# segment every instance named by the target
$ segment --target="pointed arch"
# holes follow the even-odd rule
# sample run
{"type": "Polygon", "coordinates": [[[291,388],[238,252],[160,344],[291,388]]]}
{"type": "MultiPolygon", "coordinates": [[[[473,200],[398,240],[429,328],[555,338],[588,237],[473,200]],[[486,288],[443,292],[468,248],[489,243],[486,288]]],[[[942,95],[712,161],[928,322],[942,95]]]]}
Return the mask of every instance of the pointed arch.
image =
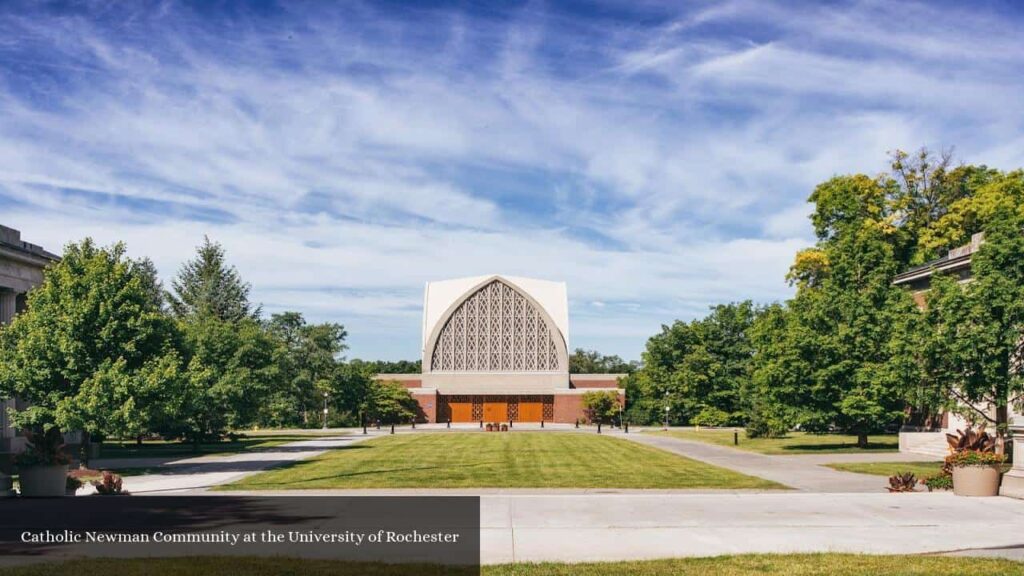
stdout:
{"type": "Polygon", "coordinates": [[[546,310],[525,291],[504,278],[493,276],[470,289],[450,306],[433,328],[428,339],[423,360],[425,372],[568,372],[568,359],[565,339],[546,310]]]}

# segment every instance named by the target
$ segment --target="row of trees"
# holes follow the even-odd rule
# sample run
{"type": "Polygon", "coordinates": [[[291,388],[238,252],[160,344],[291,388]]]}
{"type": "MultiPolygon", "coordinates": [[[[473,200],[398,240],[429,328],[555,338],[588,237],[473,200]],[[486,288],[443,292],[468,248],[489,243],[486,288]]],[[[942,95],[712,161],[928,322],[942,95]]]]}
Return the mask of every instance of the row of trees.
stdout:
{"type": "Polygon", "coordinates": [[[401,385],[375,382],[374,374],[391,367],[381,363],[342,360],[347,332],[340,323],[309,324],[298,312],[284,312],[262,320],[260,307],[249,302],[250,287],[226,261],[222,247],[206,239],[193,260],[186,263],[165,292],[150,261],[128,258],[123,243],[101,248],[88,239],[66,247],[61,261],[48,268],[43,284],[28,295],[28,309],[0,332],[0,397],[17,396],[25,407],[12,414],[15,426],[36,432],[57,428],[129,439],[152,433],[196,441],[217,437],[226,430],[255,426],[311,426],[319,424],[325,399],[330,407],[333,424],[356,425],[362,418],[401,422],[414,416],[415,402],[401,385]]]}
{"type": "Polygon", "coordinates": [[[779,435],[795,426],[811,431],[839,430],[856,434],[864,443],[868,433],[897,425],[908,417],[926,417],[948,409],[992,426],[1005,435],[1009,405],[1021,401],[1024,318],[1024,171],[1003,172],[983,166],[952,166],[949,153],[936,157],[924,150],[913,156],[898,151],[892,155],[890,171],[874,178],[864,175],[837,176],[819,185],[811,196],[816,245],[797,254],[788,276],[797,293],[787,302],[758,307],[748,302],[715,306],[707,318],[666,326],[648,341],[642,368],[628,378],[631,418],[654,423],[668,404],[672,422],[710,425],[746,425],[753,435],[779,435]],[[897,273],[940,257],[982,232],[986,239],[972,261],[973,281],[936,274],[919,307],[908,291],[892,284],[897,273]]]}

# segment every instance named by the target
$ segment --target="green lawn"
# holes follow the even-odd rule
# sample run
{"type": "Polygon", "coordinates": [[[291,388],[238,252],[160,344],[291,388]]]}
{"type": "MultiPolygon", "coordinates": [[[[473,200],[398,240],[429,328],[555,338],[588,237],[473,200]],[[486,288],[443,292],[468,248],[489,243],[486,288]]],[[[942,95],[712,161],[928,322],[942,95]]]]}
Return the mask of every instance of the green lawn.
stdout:
{"type": "MultiPolygon", "coordinates": [[[[276,434],[270,433],[248,434],[233,441],[227,440],[199,444],[198,449],[191,443],[179,441],[145,441],[140,445],[131,440],[122,443],[117,441],[104,442],[101,447],[99,458],[134,458],[176,456],[203,455],[226,453],[232,453],[271,448],[283,444],[325,436],[322,433],[301,433],[293,432],[276,434]]],[[[339,436],[335,432],[326,436],[339,436]]]]}
{"type": "Polygon", "coordinates": [[[935,462],[878,462],[856,463],[834,463],[825,465],[831,468],[842,471],[883,476],[887,477],[902,473],[911,472],[919,479],[935,475],[940,473],[943,464],[940,460],[935,462]]]}
{"type": "MultiPolygon", "coordinates": [[[[706,576],[710,574],[721,576],[785,575],[792,576],[872,576],[879,574],[906,576],[984,575],[989,576],[1024,574],[1024,564],[1008,560],[975,558],[926,556],[878,556],[839,554],[805,554],[801,555],[749,555],[624,562],[570,564],[553,563],[483,566],[482,576],[706,576]]],[[[305,560],[282,558],[204,558],[100,559],[75,560],[56,564],[45,564],[0,568],[0,576],[48,576],[52,574],[72,574],[76,576],[298,576],[434,576],[457,574],[456,570],[422,566],[414,568],[380,564],[350,564],[327,560],[305,560]]]]}
{"type": "Polygon", "coordinates": [[[794,454],[849,453],[880,452],[896,452],[898,448],[898,435],[869,435],[867,448],[857,448],[856,443],[856,436],[840,434],[811,434],[803,432],[792,432],[783,438],[747,438],[741,428],[738,434],[738,444],[734,446],[734,433],[732,429],[698,430],[688,430],[650,431],[645,432],[650,434],[671,436],[686,440],[698,441],[766,454],[783,455],[794,454]]]}
{"type": "Polygon", "coordinates": [[[568,488],[665,488],[777,489],[783,487],[775,483],[699,462],[625,440],[595,434],[526,432],[494,433],[463,432],[412,434],[382,437],[329,452],[319,457],[245,478],[222,489],[439,488],[522,488],[535,487],[568,488]]]}
{"type": "MultiPolygon", "coordinates": [[[[940,460],[933,462],[878,462],[856,463],[838,463],[826,464],[826,466],[837,470],[850,472],[883,476],[891,476],[899,473],[908,472],[914,473],[917,478],[922,479],[926,477],[940,474],[943,464],[940,460]]],[[[1005,464],[1001,467],[1005,474],[1013,465],[1005,464]]]]}

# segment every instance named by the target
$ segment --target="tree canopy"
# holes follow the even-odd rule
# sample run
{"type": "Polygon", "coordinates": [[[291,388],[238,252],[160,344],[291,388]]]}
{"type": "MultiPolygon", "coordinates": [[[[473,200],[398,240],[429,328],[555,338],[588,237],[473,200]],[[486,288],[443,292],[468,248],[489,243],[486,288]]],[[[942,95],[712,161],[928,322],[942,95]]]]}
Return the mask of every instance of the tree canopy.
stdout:
{"type": "Polygon", "coordinates": [[[242,280],[236,268],[227,264],[225,252],[222,246],[204,236],[204,243],[198,247],[196,256],[182,266],[172,284],[172,291],[167,294],[171,310],[178,319],[187,319],[197,317],[207,318],[211,317],[221,321],[234,322],[246,319],[257,320],[260,314],[260,307],[252,305],[249,300],[250,285],[242,280]]]}
{"type": "Polygon", "coordinates": [[[123,243],[103,248],[88,239],[65,247],[62,259],[47,269],[43,283],[28,294],[28,309],[17,315],[11,324],[0,331],[0,396],[16,396],[27,403],[27,407],[12,414],[15,426],[38,431],[56,427],[63,431],[79,429],[95,433],[133,435],[149,429],[166,407],[166,399],[180,382],[181,361],[177,349],[180,339],[173,322],[163,314],[153,289],[154,279],[150,264],[126,257],[123,243]]]}

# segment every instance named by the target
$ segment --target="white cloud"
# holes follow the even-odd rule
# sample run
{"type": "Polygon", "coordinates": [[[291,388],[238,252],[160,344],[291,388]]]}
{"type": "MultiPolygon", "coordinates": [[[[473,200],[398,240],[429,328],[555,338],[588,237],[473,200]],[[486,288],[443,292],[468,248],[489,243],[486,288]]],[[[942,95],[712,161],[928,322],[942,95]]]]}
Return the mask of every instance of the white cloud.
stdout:
{"type": "Polygon", "coordinates": [[[135,255],[151,255],[166,278],[172,274],[206,233],[222,242],[269,311],[292,308],[349,326],[355,356],[413,357],[418,352],[417,312],[424,280],[496,272],[567,280],[574,307],[573,345],[598,345],[632,359],[660,324],[701,314],[712,303],[737,299],[774,300],[790,294],[783,278],[794,253],[812,239],[805,200],[815,184],[838,173],[880,171],[888,149],[955,146],[965,160],[1010,168],[1024,164],[1020,135],[1022,40],[998,14],[866,2],[825,9],[733,0],[683,12],[654,26],[572,19],[552,7],[530,6],[503,20],[447,8],[382,14],[372,3],[306,13],[290,4],[270,27],[240,14],[230,35],[174,4],[157,11],[125,10],[125,27],[113,28],[91,18],[36,18],[0,12],[9,34],[0,41],[0,133],[0,195],[18,204],[0,209],[0,221],[52,249],[88,234],[106,242],[124,238],[135,255]]]}

